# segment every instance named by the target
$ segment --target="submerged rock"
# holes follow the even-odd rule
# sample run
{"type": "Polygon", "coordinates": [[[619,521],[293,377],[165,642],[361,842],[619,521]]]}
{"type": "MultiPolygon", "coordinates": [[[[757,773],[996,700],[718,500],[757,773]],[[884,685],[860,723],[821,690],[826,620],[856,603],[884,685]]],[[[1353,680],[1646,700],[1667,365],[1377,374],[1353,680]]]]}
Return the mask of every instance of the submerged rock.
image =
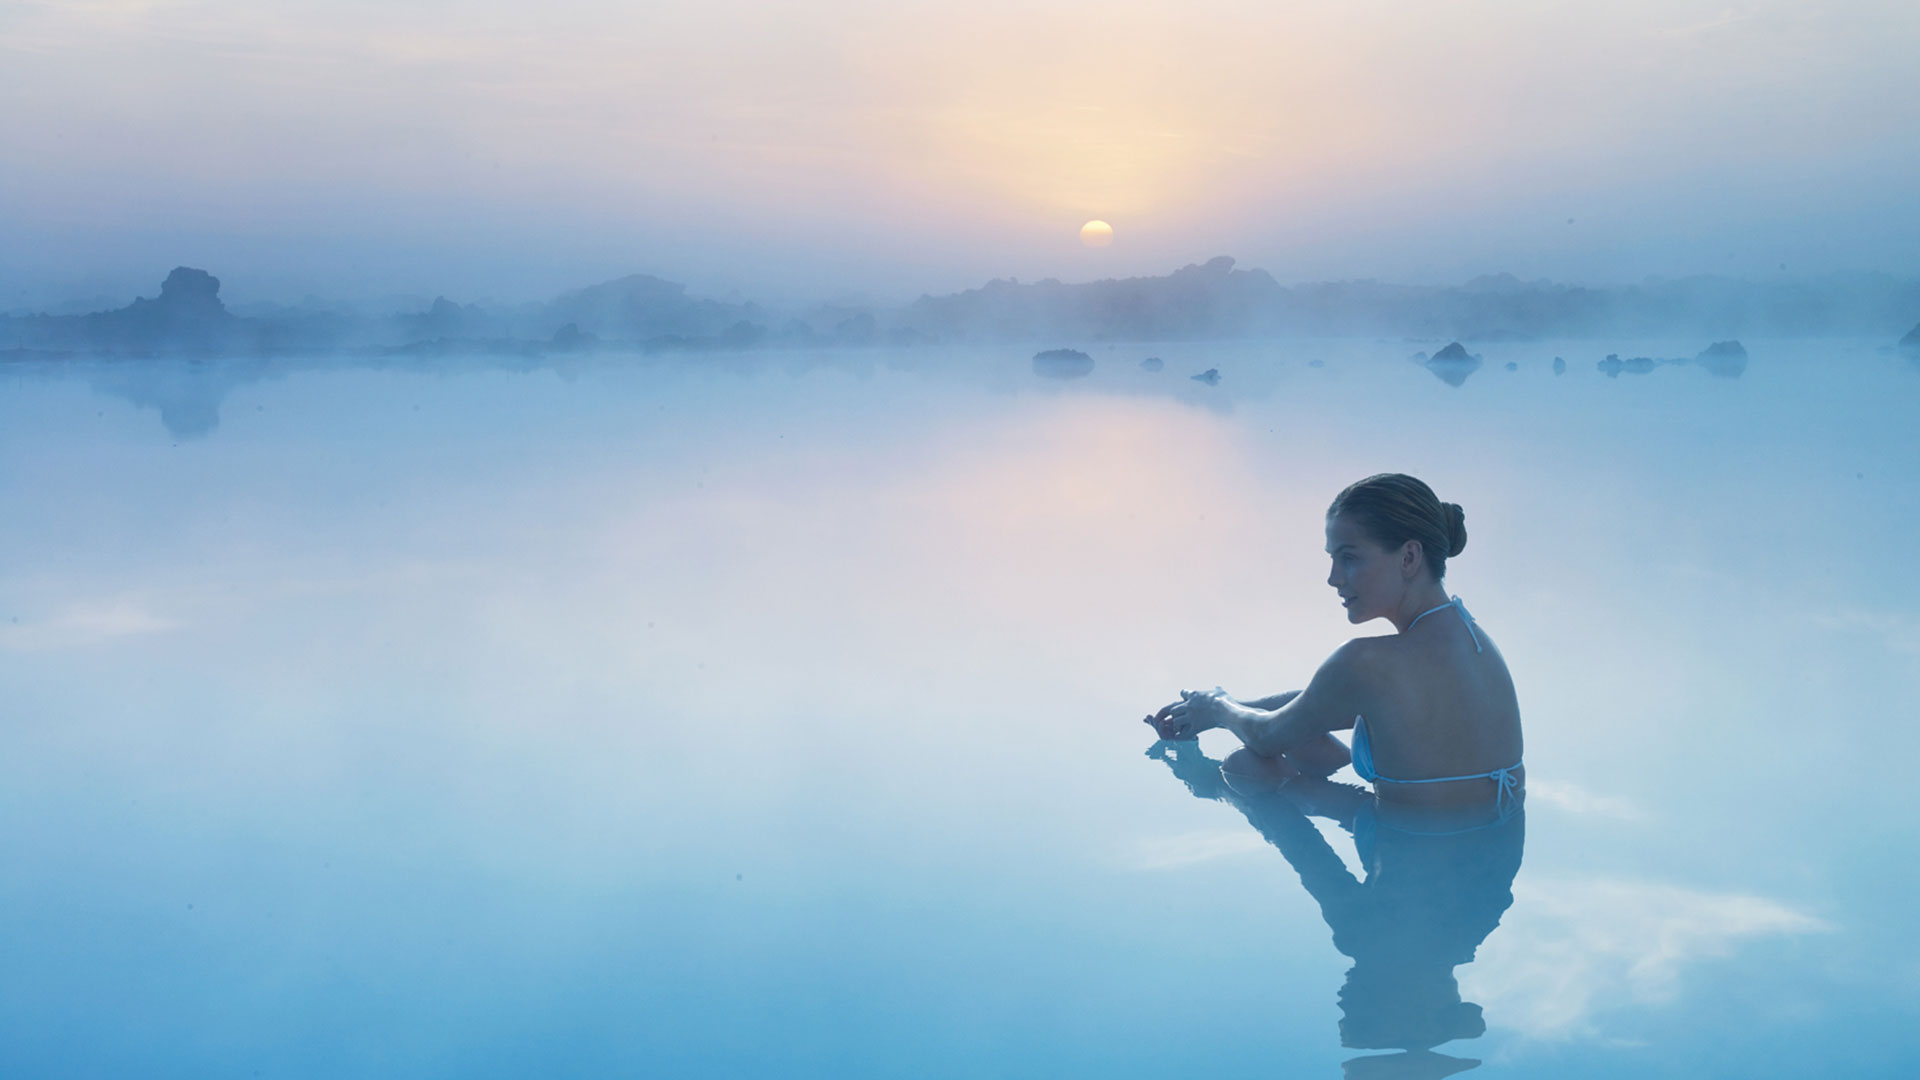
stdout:
{"type": "Polygon", "coordinates": [[[1217,368],[1209,368],[1204,372],[1190,376],[1193,381],[1203,382],[1208,385],[1217,385],[1220,380],[1220,374],[1217,368]]]}
{"type": "Polygon", "coordinates": [[[1144,371],[1157,372],[1163,369],[1164,363],[1160,357],[1147,357],[1141,361],[1140,366],[1144,371]]]}
{"type": "Polygon", "coordinates": [[[1559,356],[1554,356],[1552,363],[1553,372],[1556,376],[1565,374],[1566,369],[1566,364],[1563,358],[1559,356]]]}
{"type": "Polygon", "coordinates": [[[1748,353],[1737,339],[1712,344],[1695,357],[1695,361],[1714,375],[1724,377],[1739,377],[1747,367],[1748,353]]]}
{"type": "Polygon", "coordinates": [[[1505,371],[1513,372],[1518,370],[1517,362],[1510,361],[1505,364],[1505,371]]]}
{"type": "Polygon", "coordinates": [[[1063,348],[1043,351],[1033,355],[1033,371],[1040,376],[1055,378],[1077,378],[1090,374],[1094,368],[1094,360],[1089,354],[1078,350],[1063,348]]]}
{"type": "Polygon", "coordinates": [[[1611,378],[1616,378],[1623,372],[1631,374],[1644,374],[1650,372],[1661,362],[1650,357],[1636,357],[1622,360],[1617,354],[1609,354],[1606,358],[1597,363],[1597,369],[1611,378]]]}
{"type": "Polygon", "coordinates": [[[1319,368],[1325,368],[1325,361],[1321,359],[1315,359],[1308,362],[1308,367],[1319,368]]]}
{"type": "Polygon", "coordinates": [[[1920,351],[1920,324],[1916,324],[1914,328],[1900,340],[1899,345],[1902,349],[1906,349],[1920,351]]]}
{"type": "Polygon", "coordinates": [[[1424,361],[1424,366],[1444,382],[1456,388],[1464,384],[1468,377],[1482,366],[1483,361],[1480,356],[1468,353],[1459,342],[1453,342],[1424,361]]]}

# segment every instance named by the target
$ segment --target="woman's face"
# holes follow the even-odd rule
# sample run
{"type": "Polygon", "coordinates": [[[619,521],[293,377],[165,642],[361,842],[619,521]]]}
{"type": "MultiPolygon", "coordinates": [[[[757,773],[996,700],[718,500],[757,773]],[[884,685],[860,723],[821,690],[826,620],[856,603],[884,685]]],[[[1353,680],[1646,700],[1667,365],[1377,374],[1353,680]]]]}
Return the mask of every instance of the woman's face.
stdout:
{"type": "Polygon", "coordinates": [[[1339,593],[1350,623],[1362,623],[1375,618],[1389,616],[1396,608],[1405,590],[1405,579],[1396,553],[1390,553],[1366,536],[1345,514],[1328,519],[1326,529],[1327,551],[1331,559],[1331,571],[1327,582],[1339,593]]]}

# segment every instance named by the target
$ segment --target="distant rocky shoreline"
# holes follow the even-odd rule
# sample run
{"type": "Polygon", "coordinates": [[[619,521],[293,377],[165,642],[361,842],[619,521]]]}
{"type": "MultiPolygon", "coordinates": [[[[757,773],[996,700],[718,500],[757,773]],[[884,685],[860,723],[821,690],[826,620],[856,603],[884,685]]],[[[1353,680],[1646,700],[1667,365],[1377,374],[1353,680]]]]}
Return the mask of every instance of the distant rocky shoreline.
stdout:
{"type": "MultiPolygon", "coordinates": [[[[1401,286],[1368,281],[1282,286],[1266,271],[1240,269],[1225,255],[1166,275],[1087,282],[995,280],[981,287],[888,309],[825,305],[786,313],[756,304],[691,297],[683,285],[638,274],[526,304],[460,304],[441,296],[421,310],[377,316],[312,306],[236,316],[219,298],[220,280],[203,270],[180,266],[167,275],[157,297],[136,299],[124,307],[78,315],[29,314],[0,317],[0,360],[72,356],[259,356],[345,353],[408,357],[479,355],[535,358],[554,354],[1012,343],[1148,342],[1301,337],[1379,337],[1408,340],[1486,342],[1609,338],[1878,337],[1889,342],[1920,313],[1920,282],[1869,274],[1775,285],[1702,277],[1622,288],[1589,288],[1495,275],[1452,287],[1401,286]]],[[[1920,325],[1898,345],[1920,351],[1920,325]]]]}

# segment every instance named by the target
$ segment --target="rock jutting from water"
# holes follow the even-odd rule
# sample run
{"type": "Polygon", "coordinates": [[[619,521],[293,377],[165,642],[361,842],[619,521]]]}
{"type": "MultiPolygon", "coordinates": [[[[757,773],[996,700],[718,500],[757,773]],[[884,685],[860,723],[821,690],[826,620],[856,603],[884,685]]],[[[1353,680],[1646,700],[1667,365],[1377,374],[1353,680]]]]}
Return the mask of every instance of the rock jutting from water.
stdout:
{"type": "Polygon", "coordinates": [[[1456,388],[1464,384],[1468,377],[1482,366],[1482,357],[1467,352],[1463,345],[1456,341],[1451,343],[1424,361],[1424,366],[1444,382],[1456,388]]]}
{"type": "Polygon", "coordinates": [[[1150,372],[1157,372],[1163,369],[1164,363],[1160,357],[1147,357],[1141,361],[1140,366],[1142,369],[1150,372]]]}
{"type": "Polygon", "coordinates": [[[1724,377],[1738,377],[1746,370],[1749,354],[1738,340],[1714,342],[1695,357],[1695,361],[1714,375],[1724,377]]]}
{"type": "Polygon", "coordinates": [[[156,298],[137,298],[125,307],[73,316],[29,316],[11,319],[0,315],[0,338],[9,324],[17,328],[17,343],[40,348],[79,349],[122,354],[193,353],[212,355],[229,350],[241,336],[241,321],[229,312],[219,297],[220,280],[204,270],[181,266],[168,273],[156,298]]]}
{"type": "Polygon", "coordinates": [[[1208,385],[1217,385],[1221,377],[1217,368],[1210,368],[1203,372],[1190,376],[1192,380],[1204,383],[1208,385]]]}
{"type": "Polygon", "coordinates": [[[1652,371],[1661,361],[1648,357],[1636,357],[1623,359],[1616,354],[1609,355],[1597,363],[1597,369],[1611,378],[1616,378],[1623,372],[1631,374],[1644,374],[1652,371]]]}
{"type": "Polygon", "coordinates": [[[1068,379],[1082,377],[1091,373],[1095,367],[1093,358],[1083,351],[1062,348],[1043,351],[1035,354],[1032,361],[1034,373],[1044,377],[1068,379]]]}

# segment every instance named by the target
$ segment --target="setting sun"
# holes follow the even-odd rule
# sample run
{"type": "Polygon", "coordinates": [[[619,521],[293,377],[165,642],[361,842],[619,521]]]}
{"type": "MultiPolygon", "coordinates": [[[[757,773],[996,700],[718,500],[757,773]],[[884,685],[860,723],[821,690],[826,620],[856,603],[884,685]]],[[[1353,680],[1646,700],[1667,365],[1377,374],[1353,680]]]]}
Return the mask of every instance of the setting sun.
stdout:
{"type": "Polygon", "coordinates": [[[1080,240],[1086,247],[1102,247],[1109,246],[1113,239],[1113,229],[1106,221],[1096,219],[1087,222],[1080,230],[1080,240]]]}

